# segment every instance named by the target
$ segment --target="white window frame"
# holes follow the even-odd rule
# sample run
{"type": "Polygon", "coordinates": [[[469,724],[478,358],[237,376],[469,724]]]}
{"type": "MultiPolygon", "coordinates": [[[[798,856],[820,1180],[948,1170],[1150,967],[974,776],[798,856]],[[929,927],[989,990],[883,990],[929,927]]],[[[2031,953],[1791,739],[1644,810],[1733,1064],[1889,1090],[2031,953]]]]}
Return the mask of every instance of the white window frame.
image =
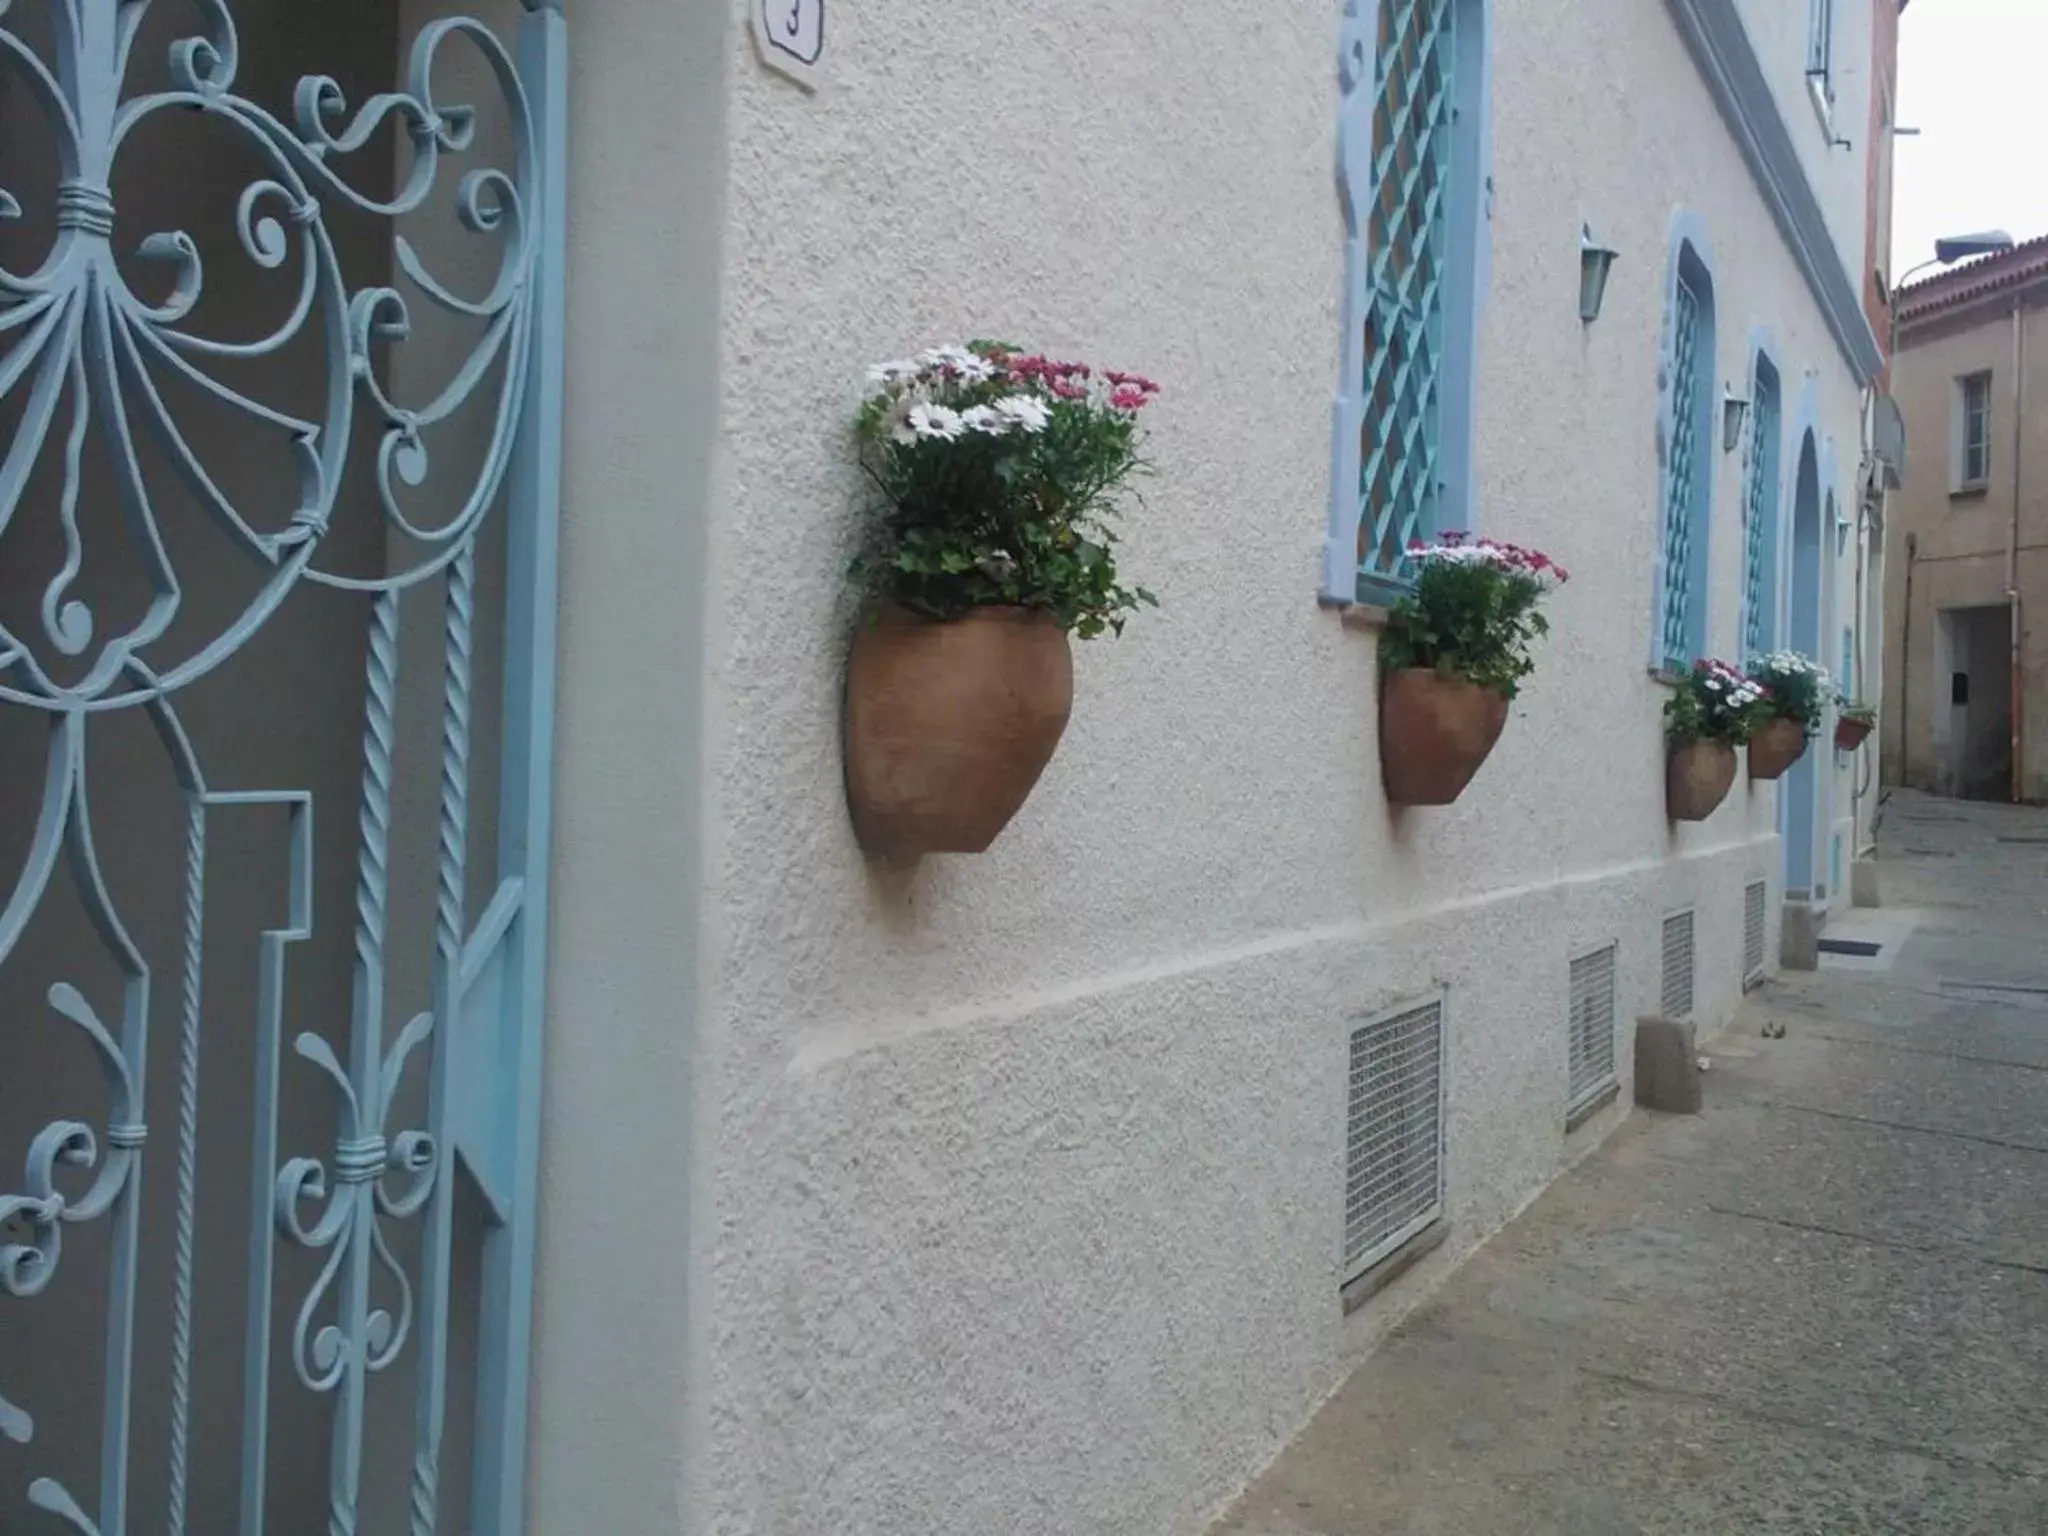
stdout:
{"type": "Polygon", "coordinates": [[[1808,0],[1809,9],[1805,72],[1810,93],[1825,125],[1830,125],[1835,96],[1834,65],[1835,0],[1808,0]]]}
{"type": "Polygon", "coordinates": [[[1967,494],[1987,489],[1990,479],[1992,449],[1993,371],[1985,369],[1954,377],[1952,386],[1951,413],[1950,489],[1952,494],[1967,494]],[[1976,467],[1980,472],[1972,475],[1971,398],[1973,389],[1980,385],[1983,391],[1981,461],[1976,467]]]}

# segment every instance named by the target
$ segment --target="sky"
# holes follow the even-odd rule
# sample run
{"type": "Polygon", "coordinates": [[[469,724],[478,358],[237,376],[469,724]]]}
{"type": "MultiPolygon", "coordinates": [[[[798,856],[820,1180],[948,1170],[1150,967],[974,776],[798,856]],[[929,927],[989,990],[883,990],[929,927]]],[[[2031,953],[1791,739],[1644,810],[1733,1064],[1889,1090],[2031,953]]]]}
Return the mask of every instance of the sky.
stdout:
{"type": "Polygon", "coordinates": [[[2048,233],[2048,48],[2048,0],[1912,0],[1901,21],[1897,123],[1922,132],[1896,141],[1894,196],[1894,273],[1902,277],[1907,269],[1931,258],[1937,236],[2002,227],[2019,240],[2048,233]]]}

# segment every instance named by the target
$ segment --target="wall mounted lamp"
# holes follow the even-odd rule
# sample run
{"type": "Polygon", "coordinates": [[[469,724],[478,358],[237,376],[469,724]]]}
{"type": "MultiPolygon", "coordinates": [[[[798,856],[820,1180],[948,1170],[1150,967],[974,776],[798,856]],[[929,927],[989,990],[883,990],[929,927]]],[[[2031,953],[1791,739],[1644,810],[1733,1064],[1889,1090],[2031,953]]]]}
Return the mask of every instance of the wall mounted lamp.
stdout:
{"type": "Polygon", "coordinates": [[[1751,403],[1747,397],[1737,394],[1731,384],[1725,388],[1723,403],[1723,444],[1725,452],[1733,452],[1740,443],[1745,419],[1750,409],[1751,403]]]}
{"type": "Polygon", "coordinates": [[[1581,261],[1580,313],[1583,322],[1589,323],[1600,317],[1610,270],[1619,252],[1599,243],[1593,235],[1589,225],[1582,225],[1581,261]]]}

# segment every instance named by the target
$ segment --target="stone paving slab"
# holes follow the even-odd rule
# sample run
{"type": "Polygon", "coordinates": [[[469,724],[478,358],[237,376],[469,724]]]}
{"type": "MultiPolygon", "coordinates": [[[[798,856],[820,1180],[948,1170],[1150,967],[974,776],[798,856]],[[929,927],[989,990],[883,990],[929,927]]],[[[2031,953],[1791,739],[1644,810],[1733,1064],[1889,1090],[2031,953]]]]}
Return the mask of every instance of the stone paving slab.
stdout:
{"type": "Polygon", "coordinates": [[[1908,860],[1901,898],[1929,912],[1888,971],[1827,971],[1764,989],[1735,1028],[1711,1044],[1705,1113],[1696,1118],[1636,1117],[1467,1263],[1398,1329],[1217,1529],[1235,1536],[1605,1536],[1609,1533],[1815,1533],[2048,1534],[2048,1010],[1955,1000],[1940,991],[1945,977],[1992,976],[2048,985],[2048,889],[2048,845],[2000,843],[2000,836],[2048,836],[2048,815],[1914,800],[1884,834],[1954,854],[1908,860]],[[1944,902],[1980,896],[1987,915],[1953,923],[1944,902]],[[1785,1022],[1786,1039],[1763,1039],[1763,1021],[1785,1022]]]}
{"type": "Polygon", "coordinates": [[[2027,1266],[2048,1275],[2048,1203],[2042,1199],[2040,1155],[1943,1136],[1900,1136],[1892,1128],[1859,1121],[1758,1109],[1749,1114],[1748,1143],[1756,1160],[1797,1165],[1799,1178],[1757,1180],[1746,1167],[1713,1169],[1703,1188],[1714,1205],[1789,1224],[1831,1230],[1930,1254],[1955,1250],[1985,1261],[2027,1266]]]}
{"type": "Polygon", "coordinates": [[[1968,1057],[1885,1054],[1815,1040],[1780,1052],[1780,1065],[1771,1078],[1746,1085],[1759,1101],[1781,1110],[1799,1110],[1818,1116],[1833,1115],[1920,1133],[1923,1140],[1944,1135],[2048,1155],[2048,1072],[1985,1063],[1968,1057]]]}

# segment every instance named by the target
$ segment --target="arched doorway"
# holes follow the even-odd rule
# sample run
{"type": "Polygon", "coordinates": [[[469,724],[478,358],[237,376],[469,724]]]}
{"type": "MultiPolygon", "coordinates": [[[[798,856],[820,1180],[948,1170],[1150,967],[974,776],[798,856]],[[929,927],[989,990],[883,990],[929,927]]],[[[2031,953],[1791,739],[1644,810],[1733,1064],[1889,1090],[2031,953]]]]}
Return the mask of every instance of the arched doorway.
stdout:
{"type": "MultiPolygon", "coordinates": [[[[1810,429],[1801,436],[1795,482],[1788,596],[1788,645],[1814,659],[1823,655],[1824,611],[1822,583],[1824,536],[1822,525],[1818,450],[1810,429]]],[[[1780,826],[1784,848],[1784,898],[1789,902],[1815,901],[1820,872],[1817,850],[1821,824],[1819,800],[1824,763],[1829,756],[1824,739],[1807,752],[1781,781],[1780,826]]]]}

